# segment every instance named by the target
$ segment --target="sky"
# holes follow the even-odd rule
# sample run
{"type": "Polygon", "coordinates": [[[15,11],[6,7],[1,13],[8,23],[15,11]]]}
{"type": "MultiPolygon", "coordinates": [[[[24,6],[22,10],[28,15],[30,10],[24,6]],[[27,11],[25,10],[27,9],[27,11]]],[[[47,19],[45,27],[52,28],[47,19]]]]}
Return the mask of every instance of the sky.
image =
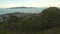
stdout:
{"type": "Polygon", "coordinates": [[[0,8],[6,8],[15,7],[19,7],[23,6],[28,7],[60,7],[60,0],[0,0],[0,8]]]}

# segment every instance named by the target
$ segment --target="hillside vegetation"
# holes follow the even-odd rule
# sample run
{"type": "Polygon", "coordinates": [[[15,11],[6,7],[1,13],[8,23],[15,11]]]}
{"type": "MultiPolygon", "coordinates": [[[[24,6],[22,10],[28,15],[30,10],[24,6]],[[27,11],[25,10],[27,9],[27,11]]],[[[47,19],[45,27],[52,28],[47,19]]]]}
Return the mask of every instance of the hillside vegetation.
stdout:
{"type": "Polygon", "coordinates": [[[1,22],[0,23],[0,33],[3,34],[59,34],[60,30],[60,9],[56,7],[51,7],[46,9],[45,9],[40,13],[35,16],[30,15],[30,16],[25,19],[21,18],[23,17],[19,17],[12,15],[11,15],[7,21],[6,23],[4,20],[1,22]]]}

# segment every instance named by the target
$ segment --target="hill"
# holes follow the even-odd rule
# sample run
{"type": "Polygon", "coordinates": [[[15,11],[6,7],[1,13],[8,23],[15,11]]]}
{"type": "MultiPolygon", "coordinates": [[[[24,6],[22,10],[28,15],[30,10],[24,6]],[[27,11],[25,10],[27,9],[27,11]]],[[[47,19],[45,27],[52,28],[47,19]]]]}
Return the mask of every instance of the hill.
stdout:
{"type": "Polygon", "coordinates": [[[60,32],[60,9],[58,9],[57,7],[50,7],[45,9],[46,9],[41,12],[41,13],[38,13],[38,14],[31,14],[31,13],[29,14],[29,13],[12,13],[12,14],[5,14],[5,15],[0,15],[3,16],[1,18],[3,17],[3,19],[2,19],[3,21],[0,22],[0,27],[1,27],[0,30],[2,31],[2,34],[4,32],[6,33],[6,32],[8,33],[7,31],[9,31],[10,33],[12,33],[11,31],[13,31],[13,33],[16,32],[16,34],[18,33],[21,33],[21,34],[24,33],[25,34],[26,33],[27,34],[31,33],[31,34],[33,33],[33,34],[48,34],[50,32],[50,29],[51,29],[51,34],[54,34],[55,33],[55,34],[59,34],[58,31],[60,32]],[[52,30],[55,29],[57,32],[56,33],[52,30]],[[4,17],[8,15],[9,17],[4,17]],[[56,29],[59,29],[59,30],[56,30],[56,29]],[[7,18],[9,18],[7,19],[7,18]],[[49,31],[48,30],[49,30],[49,31]],[[48,32],[47,32],[48,31],[48,32]],[[46,33],[45,32],[46,32],[46,33]]]}

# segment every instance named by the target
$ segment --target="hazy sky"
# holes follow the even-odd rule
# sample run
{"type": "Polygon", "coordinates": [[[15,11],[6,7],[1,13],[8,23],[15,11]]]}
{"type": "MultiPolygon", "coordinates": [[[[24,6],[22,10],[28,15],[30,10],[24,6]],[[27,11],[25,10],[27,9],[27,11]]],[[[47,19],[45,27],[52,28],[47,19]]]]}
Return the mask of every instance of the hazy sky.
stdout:
{"type": "Polygon", "coordinates": [[[60,0],[0,0],[0,8],[4,8],[15,7],[25,6],[28,7],[51,7],[55,6],[56,7],[60,7],[60,0]]]}

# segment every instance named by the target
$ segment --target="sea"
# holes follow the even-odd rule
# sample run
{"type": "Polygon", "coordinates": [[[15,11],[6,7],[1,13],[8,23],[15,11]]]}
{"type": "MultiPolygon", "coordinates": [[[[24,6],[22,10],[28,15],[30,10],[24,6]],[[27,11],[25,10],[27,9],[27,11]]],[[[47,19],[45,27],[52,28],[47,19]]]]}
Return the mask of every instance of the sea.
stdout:
{"type": "Polygon", "coordinates": [[[1,9],[0,7],[0,16],[1,14],[12,13],[16,12],[25,13],[39,13],[45,9],[46,8],[22,8],[16,9],[18,8],[14,9],[5,8],[1,9]]]}

